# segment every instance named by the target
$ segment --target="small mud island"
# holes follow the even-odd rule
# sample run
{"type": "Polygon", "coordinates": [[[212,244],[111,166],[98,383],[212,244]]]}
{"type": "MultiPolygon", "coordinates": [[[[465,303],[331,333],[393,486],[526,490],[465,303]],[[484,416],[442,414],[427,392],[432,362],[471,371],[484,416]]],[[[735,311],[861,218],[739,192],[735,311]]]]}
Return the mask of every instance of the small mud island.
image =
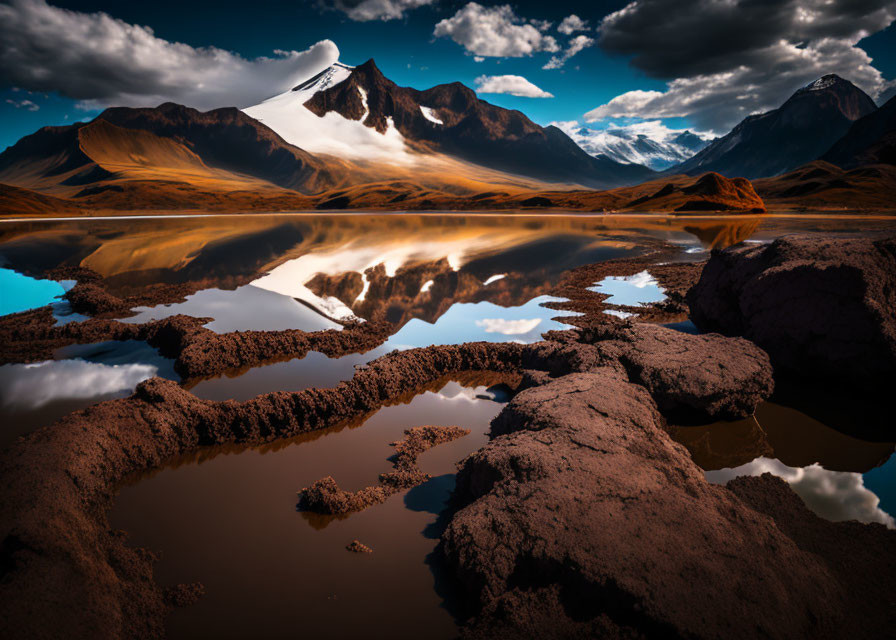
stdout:
{"type": "MultiPolygon", "coordinates": [[[[154,572],[160,558],[111,526],[108,513],[124,483],[185,456],[307,438],[325,430],[355,427],[371,414],[454,380],[490,380],[491,400],[503,393],[509,401],[494,417],[487,440],[459,463],[446,508],[440,508],[431,563],[462,638],[577,637],[886,637],[896,622],[896,533],[883,524],[829,521],[814,514],[785,481],[767,474],[714,485],[676,436],[679,426],[750,419],[781,383],[819,378],[826,384],[892,387],[896,365],[896,236],[841,237],[791,234],[766,244],[714,251],[707,262],[674,262],[674,253],[657,245],[637,255],[571,267],[549,285],[552,306],[570,328],[547,331],[538,341],[470,342],[393,350],[356,366],[351,376],[333,386],[264,393],[243,401],[201,398],[190,390],[205,379],[319,352],[332,358],[370,351],[385,344],[429,289],[465,299],[463,275],[437,261],[390,274],[371,268],[360,282],[340,273],[314,279],[315,296],[345,290],[388,292],[366,301],[355,291],[358,309],[366,305],[369,321],[346,320],[340,329],[214,332],[207,319],[178,315],[137,323],[126,318],[136,306],[178,302],[204,286],[199,281],[148,289],[138,295],[115,292],[109,280],[90,270],[46,271],[45,275],[76,280],[65,300],[84,320],[60,324],[49,306],[0,319],[3,364],[46,361],[60,349],[79,344],[145,341],[170,360],[181,381],[154,377],[139,383],[132,395],[94,404],[17,439],[0,456],[0,633],[4,637],[156,638],[165,636],[168,616],[207,597],[201,576],[183,575],[180,583],[161,585],[154,572]],[[646,281],[646,271],[664,293],[660,302],[616,301],[596,284],[615,277],[646,281]]],[[[468,427],[431,420],[387,441],[392,469],[367,478],[356,490],[325,474],[298,491],[297,509],[310,517],[357,518],[438,480],[422,466],[425,456],[473,437],[468,427]]],[[[341,539],[341,555],[368,554],[364,567],[390,552],[361,534],[341,539]]],[[[501,275],[507,295],[523,283],[501,275]]],[[[889,443],[896,434],[881,427],[876,437],[889,443]]]]}

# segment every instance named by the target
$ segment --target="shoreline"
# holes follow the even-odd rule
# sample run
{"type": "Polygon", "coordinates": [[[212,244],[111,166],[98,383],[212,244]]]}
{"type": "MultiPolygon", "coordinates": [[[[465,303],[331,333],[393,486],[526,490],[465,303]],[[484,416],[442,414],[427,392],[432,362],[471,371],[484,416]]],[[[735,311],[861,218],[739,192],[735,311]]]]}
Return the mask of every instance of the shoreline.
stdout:
{"type": "Polygon", "coordinates": [[[535,210],[477,210],[421,211],[359,210],[355,211],[335,210],[311,210],[256,212],[207,212],[195,211],[151,213],[141,211],[130,214],[112,215],[108,214],[52,217],[4,217],[0,213],[0,223],[31,222],[64,222],[100,220],[206,218],[281,216],[299,216],[303,217],[320,216],[348,217],[357,216],[418,216],[425,217],[448,216],[540,218],[545,216],[598,219],[602,218],[627,219],[719,220],[772,219],[839,219],[896,220],[896,209],[870,213],[865,211],[845,212],[839,209],[828,212],[824,210],[808,213],[782,211],[760,214],[748,212],[740,213],[700,213],[694,214],[665,212],[647,213],[607,212],[582,212],[556,209],[543,211],[535,210]]]}

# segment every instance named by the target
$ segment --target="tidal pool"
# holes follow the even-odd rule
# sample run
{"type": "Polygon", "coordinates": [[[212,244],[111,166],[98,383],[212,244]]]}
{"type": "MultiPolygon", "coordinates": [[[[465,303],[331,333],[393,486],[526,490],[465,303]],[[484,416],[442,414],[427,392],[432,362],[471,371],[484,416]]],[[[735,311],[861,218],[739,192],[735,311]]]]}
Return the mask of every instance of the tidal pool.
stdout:
{"type": "Polygon", "coordinates": [[[396,638],[452,638],[458,629],[437,591],[439,579],[427,561],[436,546],[441,514],[454,483],[455,463],[484,444],[489,422],[501,409],[483,382],[444,382],[440,388],[422,392],[406,404],[388,407],[354,423],[257,448],[224,447],[205,450],[194,456],[179,459],[122,487],[110,515],[111,526],[131,532],[130,543],[164,552],[155,574],[162,585],[201,580],[207,592],[196,605],[172,613],[167,630],[171,638],[200,638],[295,637],[297,632],[315,638],[369,637],[373,628],[396,638]],[[384,503],[344,517],[317,516],[296,511],[297,491],[330,474],[348,491],[375,484],[379,473],[390,470],[391,442],[402,438],[405,429],[428,424],[463,426],[472,434],[425,452],[418,461],[422,470],[434,476],[428,483],[397,494],[384,503]],[[352,554],[344,547],[356,538],[373,549],[373,554],[352,554]]]}

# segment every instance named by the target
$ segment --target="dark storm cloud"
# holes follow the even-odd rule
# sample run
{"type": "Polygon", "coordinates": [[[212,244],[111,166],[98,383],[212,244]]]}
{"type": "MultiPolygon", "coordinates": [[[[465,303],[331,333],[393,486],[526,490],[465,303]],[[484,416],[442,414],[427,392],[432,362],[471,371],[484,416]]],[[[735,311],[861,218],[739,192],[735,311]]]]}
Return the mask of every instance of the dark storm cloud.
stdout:
{"type": "Polygon", "coordinates": [[[599,43],[606,51],[633,56],[631,64],[653,76],[666,79],[724,72],[741,65],[759,64],[767,60],[783,40],[794,45],[828,38],[850,40],[879,31],[889,25],[896,16],[896,3],[892,0],[856,0],[828,2],[824,0],[698,0],[684,6],[676,0],[639,0],[605,17],[599,28],[599,43]]]}
{"type": "Polygon", "coordinates": [[[604,17],[598,29],[598,43],[605,51],[630,56],[632,65],[651,76],[668,80],[667,91],[630,91],[585,114],[588,121],[619,117],[665,118],[689,117],[697,127],[724,133],[745,116],[777,107],[796,89],[830,72],[848,79],[875,97],[890,87],[865,51],[855,45],[862,39],[889,26],[896,17],[896,0],[696,0],[684,8],[676,0],[638,0],[604,17]]]}

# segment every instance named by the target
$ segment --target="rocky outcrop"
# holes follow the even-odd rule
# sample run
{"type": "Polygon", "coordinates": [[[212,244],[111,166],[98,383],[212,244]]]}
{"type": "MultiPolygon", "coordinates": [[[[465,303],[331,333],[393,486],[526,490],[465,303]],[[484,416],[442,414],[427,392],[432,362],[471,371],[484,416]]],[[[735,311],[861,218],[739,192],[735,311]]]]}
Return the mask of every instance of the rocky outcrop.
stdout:
{"type": "Polygon", "coordinates": [[[701,212],[726,211],[758,213],[765,213],[766,209],[762,200],[757,194],[751,182],[744,178],[729,179],[715,172],[709,172],[690,184],[682,184],[668,183],[654,193],[643,196],[629,203],[625,209],[650,211],[701,212]]]}
{"type": "Polygon", "coordinates": [[[745,339],[723,340],[719,335],[688,335],[658,325],[636,324],[626,330],[616,329],[618,338],[597,343],[603,353],[616,355],[631,380],[645,387],[652,395],[661,411],[674,416],[680,421],[708,416],[720,419],[750,416],[757,405],[773,391],[772,369],[767,354],[745,339]]]}
{"type": "Polygon", "coordinates": [[[888,631],[895,619],[889,602],[896,565],[896,535],[881,526],[823,522],[809,512],[783,482],[770,476],[737,480],[729,487],[710,485],[684,449],[671,440],[651,395],[610,368],[569,376],[518,394],[492,424],[492,441],[465,461],[458,476],[455,513],[442,537],[440,551],[466,600],[464,638],[722,637],[771,638],[854,636],[869,638],[888,631]],[[847,565],[854,558],[863,571],[852,571],[847,565]]]}
{"type": "Polygon", "coordinates": [[[891,382],[896,374],[896,259],[896,236],[871,238],[803,236],[785,236],[766,246],[732,248],[713,254],[699,281],[687,296],[692,320],[701,330],[744,336],[767,351],[777,368],[807,376],[876,385],[891,382]]]}
{"type": "Polygon", "coordinates": [[[369,486],[355,492],[341,490],[334,479],[328,476],[301,490],[298,495],[297,509],[327,515],[339,515],[362,510],[372,505],[381,503],[401,490],[417,486],[431,479],[430,475],[420,470],[417,465],[417,457],[425,451],[439,444],[445,443],[470,434],[469,429],[453,426],[419,426],[405,431],[405,439],[391,443],[397,451],[392,458],[394,470],[380,475],[379,485],[369,486]]]}

